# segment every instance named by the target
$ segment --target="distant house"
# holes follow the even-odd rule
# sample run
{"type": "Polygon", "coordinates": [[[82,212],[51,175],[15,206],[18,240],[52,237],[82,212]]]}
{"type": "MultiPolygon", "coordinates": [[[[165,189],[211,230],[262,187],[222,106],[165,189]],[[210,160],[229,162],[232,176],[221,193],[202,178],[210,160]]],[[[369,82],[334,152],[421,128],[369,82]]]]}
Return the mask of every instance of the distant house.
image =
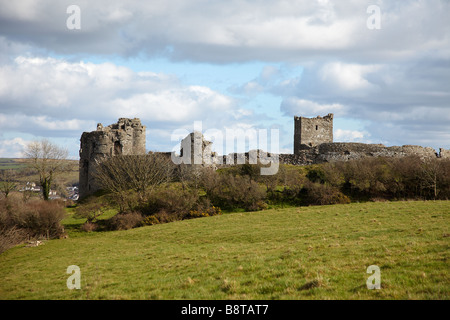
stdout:
{"type": "Polygon", "coordinates": [[[41,188],[40,186],[36,186],[36,183],[32,182],[27,182],[24,188],[23,188],[19,191],[26,191],[37,192],[41,192],[41,188]]]}

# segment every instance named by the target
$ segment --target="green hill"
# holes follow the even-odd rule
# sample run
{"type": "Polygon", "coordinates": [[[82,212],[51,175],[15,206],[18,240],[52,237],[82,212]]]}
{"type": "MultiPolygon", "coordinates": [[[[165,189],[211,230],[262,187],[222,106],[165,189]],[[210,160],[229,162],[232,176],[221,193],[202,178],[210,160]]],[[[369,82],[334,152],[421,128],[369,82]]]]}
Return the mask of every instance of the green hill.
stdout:
{"type": "Polygon", "coordinates": [[[235,213],[138,228],[126,231],[82,233],[67,239],[52,240],[39,247],[19,246],[0,254],[0,299],[450,299],[449,263],[450,223],[450,201],[409,202],[383,202],[326,206],[289,208],[245,213],[235,213]],[[381,271],[381,290],[368,290],[365,281],[371,275],[365,272],[370,265],[378,265],[381,271]],[[78,265],[81,271],[81,289],[68,290],[66,282],[70,275],[65,272],[70,265],[78,265]]]}
{"type": "Polygon", "coordinates": [[[27,166],[26,161],[25,159],[13,158],[0,158],[0,170],[9,170],[7,169],[18,170],[25,169],[27,166]]]}

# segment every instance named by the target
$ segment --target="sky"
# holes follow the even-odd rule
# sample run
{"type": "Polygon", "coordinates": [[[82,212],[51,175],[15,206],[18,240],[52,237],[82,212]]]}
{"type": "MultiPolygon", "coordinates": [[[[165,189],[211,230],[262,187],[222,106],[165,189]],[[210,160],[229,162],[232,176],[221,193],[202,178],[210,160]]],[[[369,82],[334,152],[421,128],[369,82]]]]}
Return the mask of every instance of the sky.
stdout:
{"type": "Polygon", "coordinates": [[[332,1],[324,0],[273,1],[155,0],[144,1],[0,0],[0,157],[21,157],[27,143],[45,138],[68,149],[71,158],[78,159],[81,133],[96,130],[97,122],[107,126],[122,118],[139,118],[146,127],[146,146],[149,151],[173,151],[177,143],[171,138],[174,131],[182,129],[192,132],[195,122],[201,121],[203,130],[279,130],[279,153],[293,153],[294,116],[314,117],[334,113],[334,142],[382,143],[386,145],[418,145],[450,149],[450,0],[405,0],[401,1],[361,0],[332,1]]]}

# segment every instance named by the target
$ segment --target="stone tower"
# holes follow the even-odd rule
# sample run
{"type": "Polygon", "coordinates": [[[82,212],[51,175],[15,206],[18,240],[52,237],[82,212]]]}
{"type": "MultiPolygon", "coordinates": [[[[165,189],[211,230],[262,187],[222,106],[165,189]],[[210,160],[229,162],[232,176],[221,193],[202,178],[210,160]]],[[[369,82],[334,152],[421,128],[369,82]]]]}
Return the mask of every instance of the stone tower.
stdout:
{"type": "Polygon", "coordinates": [[[323,143],[333,143],[333,114],[331,113],[323,117],[319,116],[315,118],[311,118],[299,117],[295,116],[294,119],[295,126],[294,131],[294,154],[298,154],[298,151],[308,149],[314,147],[323,143]]]}
{"type": "Polygon", "coordinates": [[[84,197],[100,189],[92,175],[96,169],[96,160],[117,155],[142,155],[146,154],[146,127],[142,125],[140,119],[136,118],[132,119],[124,118],[120,118],[117,123],[104,127],[100,122],[97,126],[97,130],[90,132],[84,132],[81,137],[80,142],[80,149],[79,153],[80,157],[79,168],[79,188],[80,198],[84,197]]]}

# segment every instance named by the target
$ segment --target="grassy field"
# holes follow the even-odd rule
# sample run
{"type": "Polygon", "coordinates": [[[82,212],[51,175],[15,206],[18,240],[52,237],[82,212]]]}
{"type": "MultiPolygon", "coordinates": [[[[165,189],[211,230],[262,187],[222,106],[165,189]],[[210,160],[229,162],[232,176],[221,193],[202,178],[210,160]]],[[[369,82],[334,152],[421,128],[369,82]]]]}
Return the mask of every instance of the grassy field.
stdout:
{"type": "Polygon", "coordinates": [[[68,239],[52,240],[39,247],[16,247],[0,255],[0,299],[450,299],[449,254],[450,232],[450,201],[409,202],[405,201],[275,209],[258,212],[234,213],[139,228],[127,231],[86,233],[75,232],[76,226],[82,222],[70,217],[65,221],[71,235],[68,239]],[[366,286],[367,275],[366,270],[369,265],[378,265],[381,271],[381,290],[368,290],[366,286]],[[78,265],[81,271],[81,290],[69,290],[65,284],[69,276],[65,271],[69,265],[78,265]]]}
{"type": "Polygon", "coordinates": [[[8,170],[10,169],[14,170],[18,170],[26,168],[27,166],[25,159],[5,158],[0,158],[0,170],[8,170]]]}

